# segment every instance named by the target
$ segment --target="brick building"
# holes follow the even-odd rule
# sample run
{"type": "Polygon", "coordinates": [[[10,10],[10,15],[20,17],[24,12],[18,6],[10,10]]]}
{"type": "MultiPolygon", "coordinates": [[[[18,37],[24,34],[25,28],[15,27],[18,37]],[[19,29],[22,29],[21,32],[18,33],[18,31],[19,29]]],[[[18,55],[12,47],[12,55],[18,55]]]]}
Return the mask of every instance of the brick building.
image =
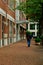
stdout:
{"type": "MultiPolygon", "coordinates": [[[[20,26],[21,26],[21,23],[24,22],[25,18],[22,12],[19,12],[19,10],[13,11],[13,8],[19,5],[18,4],[19,4],[19,0],[18,0],[15,2],[15,0],[0,0],[0,47],[6,46],[8,45],[15,42],[21,40],[21,35],[19,31],[20,31],[21,28],[20,26]],[[22,20],[23,20],[23,21],[22,20]]],[[[22,29],[23,29],[23,28],[22,29]]]]}
{"type": "MultiPolygon", "coordinates": [[[[37,33],[38,29],[37,31],[38,27],[38,22],[33,22],[32,20],[30,23],[28,19],[28,22],[26,22],[26,15],[25,17],[24,13],[18,10],[17,9],[16,14],[18,13],[17,17],[16,15],[16,19],[17,19],[21,22],[22,22],[23,27],[24,26],[23,21],[25,23],[25,27],[26,27],[27,27],[30,32],[32,32],[34,37],[38,36],[37,35],[37,33]],[[26,23],[29,25],[26,26],[26,23]]],[[[18,5],[17,6],[21,3],[19,2],[23,2],[27,0],[17,0],[18,5]]]]}
{"type": "MultiPolygon", "coordinates": [[[[26,30],[26,25],[28,22],[26,19],[26,15],[21,11],[20,10],[16,10],[15,13],[16,17],[15,15],[16,23],[17,28],[16,26],[17,30],[18,33],[16,33],[17,37],[17,41],[21,39],[25,39],[25,34],[24,34],[26,30]],[[21,33],[22,34],[19,34],[19,30],[21,33]]],[[[16,7],[21,3],[19,2],[24,2],[26,0],[16,0],[16,7]]]]}
{"type": "Polygon", "coordinates": [[[0,47],[5,46],[16,41],[14,40],[15,38],[15,14],[13,10],[12,12],[10,5],[9,6],[10,2],[9,1],[11,0],[0,0],[0,47]]]}
{"type": "Polygon", "coordinates": [[[24,2],[24,0],[0,0],[0,47],[9,45],[9,44],[22,40],[20,39],[25,39],[25,34],[24,34],[26,29],[26,25],[28,22],[28,30],[34,33],[32,34],[35,36],[37,36],[37,23],[36,22],[32,23],[32,21],[30,24],[30,22],[26,20],[26,17],[24,13],[18,10],[13,11],[14,7],[16,7],[21,3],[19,2],[24,2]],[[31,28],[32,25],[34,25],[34,29],[31,28]],[[25,23],[25,24],[24,25],[24,23],[25,23]]]}

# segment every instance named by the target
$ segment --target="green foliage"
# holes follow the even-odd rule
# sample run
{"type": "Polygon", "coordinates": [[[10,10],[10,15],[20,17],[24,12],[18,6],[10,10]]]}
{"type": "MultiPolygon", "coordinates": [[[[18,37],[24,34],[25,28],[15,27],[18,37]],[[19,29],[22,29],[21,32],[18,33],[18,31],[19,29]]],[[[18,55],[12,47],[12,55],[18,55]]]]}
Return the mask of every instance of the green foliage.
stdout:
{"type": "Polygon", "coordinates": [[[26,2],[19,3],[21,4],[16,8],[22,11],[26,14],[27,17],[31,17],[29,18],[37,21],[41,18],[42,14],[42,5],[41,4],[43,0],[26,0],[26,2]]]}
{"type": "Polygon", "coordinates": [[[35,38],[35,42],[41,42],[42,38],[43,40],[43,35],[41,36],[39,37],[41,38],[37,37],[35,38]]]}
{"type": "Polygon", "coordinates": [[[41,11],[42,9],[40,8],[42,8],[40,3],[42,2],[39,0],[27,0],[26,3],[27,3],[26,6],[27,7],[26,11],[27,9],[26,14],[29,15],[30,18],[35,20],[39,20],[42,14],[41,11]],[[40,15],[40,16],[39,17],[39,15],[40,15]]]}
{"type": "Polygon", "coordinates": [[[41,42],[41,40],[38,36],[36,39],[35,37],[35,42],[41,42]]]}
{"type": "Polygon", "coordinates": [[[41,34],[40,39],[43,39],[43,35],[42,36],[41,34]]]}
{"type": "Polygon", "coordinates": [[[40,1],[43,3],[43,0],[40,1]]]}
{"type": "Polygon", "coordinates": [[[27,36],[28,34],[31,35],[32,35],[32,32],[31,32],[27,30],[26,32],[27,36]]]}

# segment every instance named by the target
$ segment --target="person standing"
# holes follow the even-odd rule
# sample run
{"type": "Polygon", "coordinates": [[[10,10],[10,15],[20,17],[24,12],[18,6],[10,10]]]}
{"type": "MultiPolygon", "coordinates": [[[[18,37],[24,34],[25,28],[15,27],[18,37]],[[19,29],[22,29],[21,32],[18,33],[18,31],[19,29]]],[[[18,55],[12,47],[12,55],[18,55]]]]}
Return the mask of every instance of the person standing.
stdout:
{"type": "Polygon", "coordinates": [[[32,33],[28,31],[26,31],[26,36],[28,47],[30,47],[30,45],[32,37],[32,33]]]}

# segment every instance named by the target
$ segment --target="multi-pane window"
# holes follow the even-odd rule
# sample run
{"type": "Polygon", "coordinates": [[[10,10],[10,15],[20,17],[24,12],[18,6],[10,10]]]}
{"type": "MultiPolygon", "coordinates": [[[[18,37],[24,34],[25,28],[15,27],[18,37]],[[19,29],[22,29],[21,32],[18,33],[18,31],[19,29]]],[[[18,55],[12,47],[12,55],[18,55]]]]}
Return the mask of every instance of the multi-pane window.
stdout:
{"type": "Polygon", "coordinates": [[[35,28],[35,24],[30,24],[30,29],[34,30],[35,28]]]}
{"type": "Polygon", "coordinates": [[[35,36],[35,32],[32,32],[33,36],[35,36]]]}
{"type": "Polygon", "coordinates": [[[37,29],[39,29],[39,24],[37,24],[37,29]]]}
{"type": "Polygon", "coordinates": [[[9,0],[9,5],[11,9],[14,9],[14,4],[15,0],[9,0]]]}
{"type": "Polygon", "coordinates": [[[7,0],[2,0],[6,3],[9,1],[7,0]]]}

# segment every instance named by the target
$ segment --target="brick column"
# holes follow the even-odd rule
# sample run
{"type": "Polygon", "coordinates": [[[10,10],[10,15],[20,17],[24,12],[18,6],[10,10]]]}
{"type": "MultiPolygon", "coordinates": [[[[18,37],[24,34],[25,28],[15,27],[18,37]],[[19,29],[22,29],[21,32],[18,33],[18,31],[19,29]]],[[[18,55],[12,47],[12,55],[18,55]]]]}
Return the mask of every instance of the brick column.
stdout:
{"type": "Polygon", "coordinates": [[[0,13],[0,47],[2,47],[2,15],[0,13]]]}
{"type": "Polygon", "coordinates": [[[8,19],[7,21],[5,17],[4,20],[4,45],[7,45],[8,41],[7,43],[8,33],[8,19]]]}
{"type": "Polygon", "coordinates": [[[15,28],[13,28],[14,32],[14,42],[16,42],[16,25],[15,23],[13,27],[15,28]]]}
{"type": "Polygon", "coordinates": [[[12,21],[9,21],[9,31],[10,43],[12,43],[12,36],[13,38],[12,34],[12,30],[13,32],[12,27],[13,29],[12,25],[12,21]]]}
{"type": "Polygon", "coordinates": [[[10,32],[10,20],[8,20],[8,44],[10,44],[10,34],[9,36],[10,32]]]}
{"type": "Polygon", "coordinates": [[[13,44],[13,21],[12,23],[12,32],[11,36],[12,42],[13,44]]]}
{"type": "Polygon", "coordinates": [[[8,29],[8,32],[7,30],[8,34],[8,44],[10,44],[10,42],[9,37],[10,39],[9,34],[9,18],[8,20],[8,27],[7,25],[8,29]]]}
{"type": "MultiPolygon", "coordinates": [[[[7,22],[5,17],[4,22],[4,33],[7,34],[8,34],[8,19],[7,22]]],[[[5,37],[6,37],[6,36],[5,35],[5,37]]]]}
{"type": "Polygon", "coordinates": [[[18,40],[22,40],[20,38],[20,23],[18,26],[18,40]]]}

